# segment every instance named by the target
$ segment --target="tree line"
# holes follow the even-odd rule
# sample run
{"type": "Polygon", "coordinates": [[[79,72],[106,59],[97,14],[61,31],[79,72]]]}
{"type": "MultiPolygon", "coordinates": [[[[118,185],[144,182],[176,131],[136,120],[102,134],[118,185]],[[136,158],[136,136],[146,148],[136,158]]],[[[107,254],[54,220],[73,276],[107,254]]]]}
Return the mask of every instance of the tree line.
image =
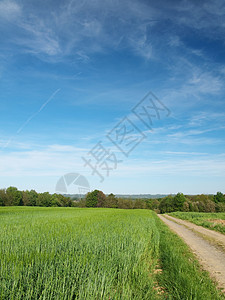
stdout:
{"type": "Polygon", "coordinates": [[[0,189],[0,206],[36,206],[49,207],[53,206],[57,207],[69,207],[73,206],[73,202],[70,197],[66,197],[60,194],[51,194],[47,192],[42,193],[38,193],[34,190],[26,191],[20,191],[15,187],[10,187],[6,189],[0,189]]]}
{"type": "Polygon", "coordinates": [[[111,194],[107,196],[101,191],[97,190],[88,193],[84,199],[77,201],[75,205],[79,207],[103,207],[110,208],[133,209],[150,209],[155,211],[158,213],[162,213],[178,211],[195,212],[225,212],[225,195],[218,191],[216,195],[185,195],[182,193],[178,193],[174,196],[170,195],[162,198],[150,199],[132,199],[117,198],[115,195],[111,194]]]}
{"type": "Polygon", "coordinates": [[[203,194],[199,195],[185,195],[182,193],[178,193],[175,195],[169,195],[162,198],[150,199],[126,199],[119,197],[117,197],[113,194],[106,195],[101,191],[97,190],[87,193],[83,199],[79,200],[73,200],[69,197],[59,194],[51,194],[47,192],[42,193],[38,193],[34,190],[28,191],[20,191],[15,187],[10,187],[6,189],[0,189],[0,206],[31,206],[54,207],[85,207],[131,209],[151,209],[158,213],[162,213],[178,211],[193,212],[225,212],[225,195],[219,191],[214,195],[207,195],[203,194]]]}

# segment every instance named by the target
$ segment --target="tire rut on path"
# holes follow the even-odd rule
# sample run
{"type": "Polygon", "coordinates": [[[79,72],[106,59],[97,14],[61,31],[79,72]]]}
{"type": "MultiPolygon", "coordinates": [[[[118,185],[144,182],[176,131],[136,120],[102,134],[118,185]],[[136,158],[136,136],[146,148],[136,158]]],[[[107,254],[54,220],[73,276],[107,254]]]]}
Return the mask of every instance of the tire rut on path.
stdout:
{"type": "Polygon", "coordinates": [[[186,228],[187,224],[183,225],[184,224],[177,224],[177,219],[173,220],[172,219],[168,219],[161,215],[157,216],[171,229],[182,238],[185,242],[192,250],[197,257],[204,270],[208,271],[213,279],[215,279],[218,283],[218,287],[222,289],[225,293],[225,252],[217,249],[214,245],[211,244],[206,240],[196,234],[190,229],[186,228]]]}
{"type": "Polygon", "coordinates": [[[209,239],[213,242],[215,242],[219,245],[225,250],[225,235],[221,233],[197,225],[185,220],[173,217],[168,215],[164,215],[166,218],[171,220],[175,222],[183,225],[199,233],[209,239]]]}

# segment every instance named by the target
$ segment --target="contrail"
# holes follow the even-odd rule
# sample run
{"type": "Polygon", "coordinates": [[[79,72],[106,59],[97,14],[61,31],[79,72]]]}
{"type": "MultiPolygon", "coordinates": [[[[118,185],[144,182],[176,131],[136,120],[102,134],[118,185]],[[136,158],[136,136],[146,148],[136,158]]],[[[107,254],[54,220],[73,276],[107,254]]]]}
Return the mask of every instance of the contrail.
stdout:
{"type": "Polygon", "coordinates": [[[60,90],[61,89],[57,89],[47,100],[47,101],[43,103],[41,107],[27,119],[17,131],[15,136],[11,137],[7,142],[2,148],[3,149],[7,147],[10,143],[16,136],[17,135],[21,132],[28,123],[44,109],[45,107],[54,97],[60,90]]]}

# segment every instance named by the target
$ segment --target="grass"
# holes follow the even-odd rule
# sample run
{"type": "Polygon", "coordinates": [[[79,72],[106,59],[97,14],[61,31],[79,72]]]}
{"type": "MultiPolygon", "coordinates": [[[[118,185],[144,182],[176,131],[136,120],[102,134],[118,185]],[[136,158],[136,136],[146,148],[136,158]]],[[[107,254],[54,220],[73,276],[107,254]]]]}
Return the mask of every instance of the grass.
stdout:
{"type": "Polygon", "coordinates": [[[157,227],[160,232],[159,257],[163,271],[158,280],[160,285],[165,287],[169,295],[168,299],[181,299],[179,300],[190,299],[202,300],[209,299],[225,299],[224,295],[218,292],[209,277],[209,274],[201,269],[201,267],[193,254],[185,243],[175,234],[170,231],[167,226],[158,219],[156,222],[157,227]]]}
{"type": "Polygon", "coordinates": [[[159,236],[154,224],[154,219],[150,211],[130,211],[99,209],[51,208],[1,208],[0,226],[1,246],[0,254],[1,262],[0,276],[1,280],[1,290],[0,295],[1,299],[141,299],[149,299],[154,298],[153,280],[148,276],[154,266],[157,255],[159,236]]]}
{"type": "Polygon", "coordinates": [[[63,208],[2,207],[0,211],[0,299],[83,299],[87,300],[102,299],[139,299],[224,299],[218,292],[206,273],[201,272],[198,264],[182,241],[170,231],[157,217],[155,213],[146,210],[93,209],[63,208]],[[160,264],[163,269],[162,273],[155,274],[156,264],[160,264]],[[162,292],[158,294],[156,286],[162,287],[162,292]]]}
{"type": "Polygon", "coordinates": [[[225,213],[208,213],[188,212],[175,212],[173,213],[169,213],[169,215],[185,220],[189,221],[197,225],[203,226],[203,227],[211,229],[219,232],[225,234],[225,225],[223,224],[221,224],[213,220],[225,220],[225,213]]]}

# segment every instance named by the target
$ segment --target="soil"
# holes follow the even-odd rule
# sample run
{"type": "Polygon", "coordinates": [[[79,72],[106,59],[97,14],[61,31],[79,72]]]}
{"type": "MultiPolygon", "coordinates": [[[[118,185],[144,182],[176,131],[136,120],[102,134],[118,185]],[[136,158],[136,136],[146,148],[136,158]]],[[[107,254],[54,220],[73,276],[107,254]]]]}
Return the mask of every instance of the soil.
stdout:
{"type": "Polygon", "coordinates": [[[225,293],[225,252],[222,247],[218,247],[218,245],[225,247],[225,235],[219,233],[196,225],[187,221],[182,220],[165,215],[158,215],[161,220],[171,229],[183,239],[197,257],[204,270],[208,271],[212,279],[218,283],[218,287],[222,289],[225,293]]]}
{"type": "Polygon", "coordinates": [[[214,224],[220,224],[225,225],[225,220],[221,219],[208,219],[210,220],[206,220],[214,224]]]}
{"type": "Polygon", "coordinates": [[[171,216],[165,215],[164,215],[166,218],[171,220],[175,222],[185,226],[190,229],[191,229],[202,236],[214,243],[214,244],[219,245],[225,250],[225,235],[221,233],[217,232],[213,230],[208,229],[201,226],[199,226],[188,221],[176,218],[171,216]]]}

